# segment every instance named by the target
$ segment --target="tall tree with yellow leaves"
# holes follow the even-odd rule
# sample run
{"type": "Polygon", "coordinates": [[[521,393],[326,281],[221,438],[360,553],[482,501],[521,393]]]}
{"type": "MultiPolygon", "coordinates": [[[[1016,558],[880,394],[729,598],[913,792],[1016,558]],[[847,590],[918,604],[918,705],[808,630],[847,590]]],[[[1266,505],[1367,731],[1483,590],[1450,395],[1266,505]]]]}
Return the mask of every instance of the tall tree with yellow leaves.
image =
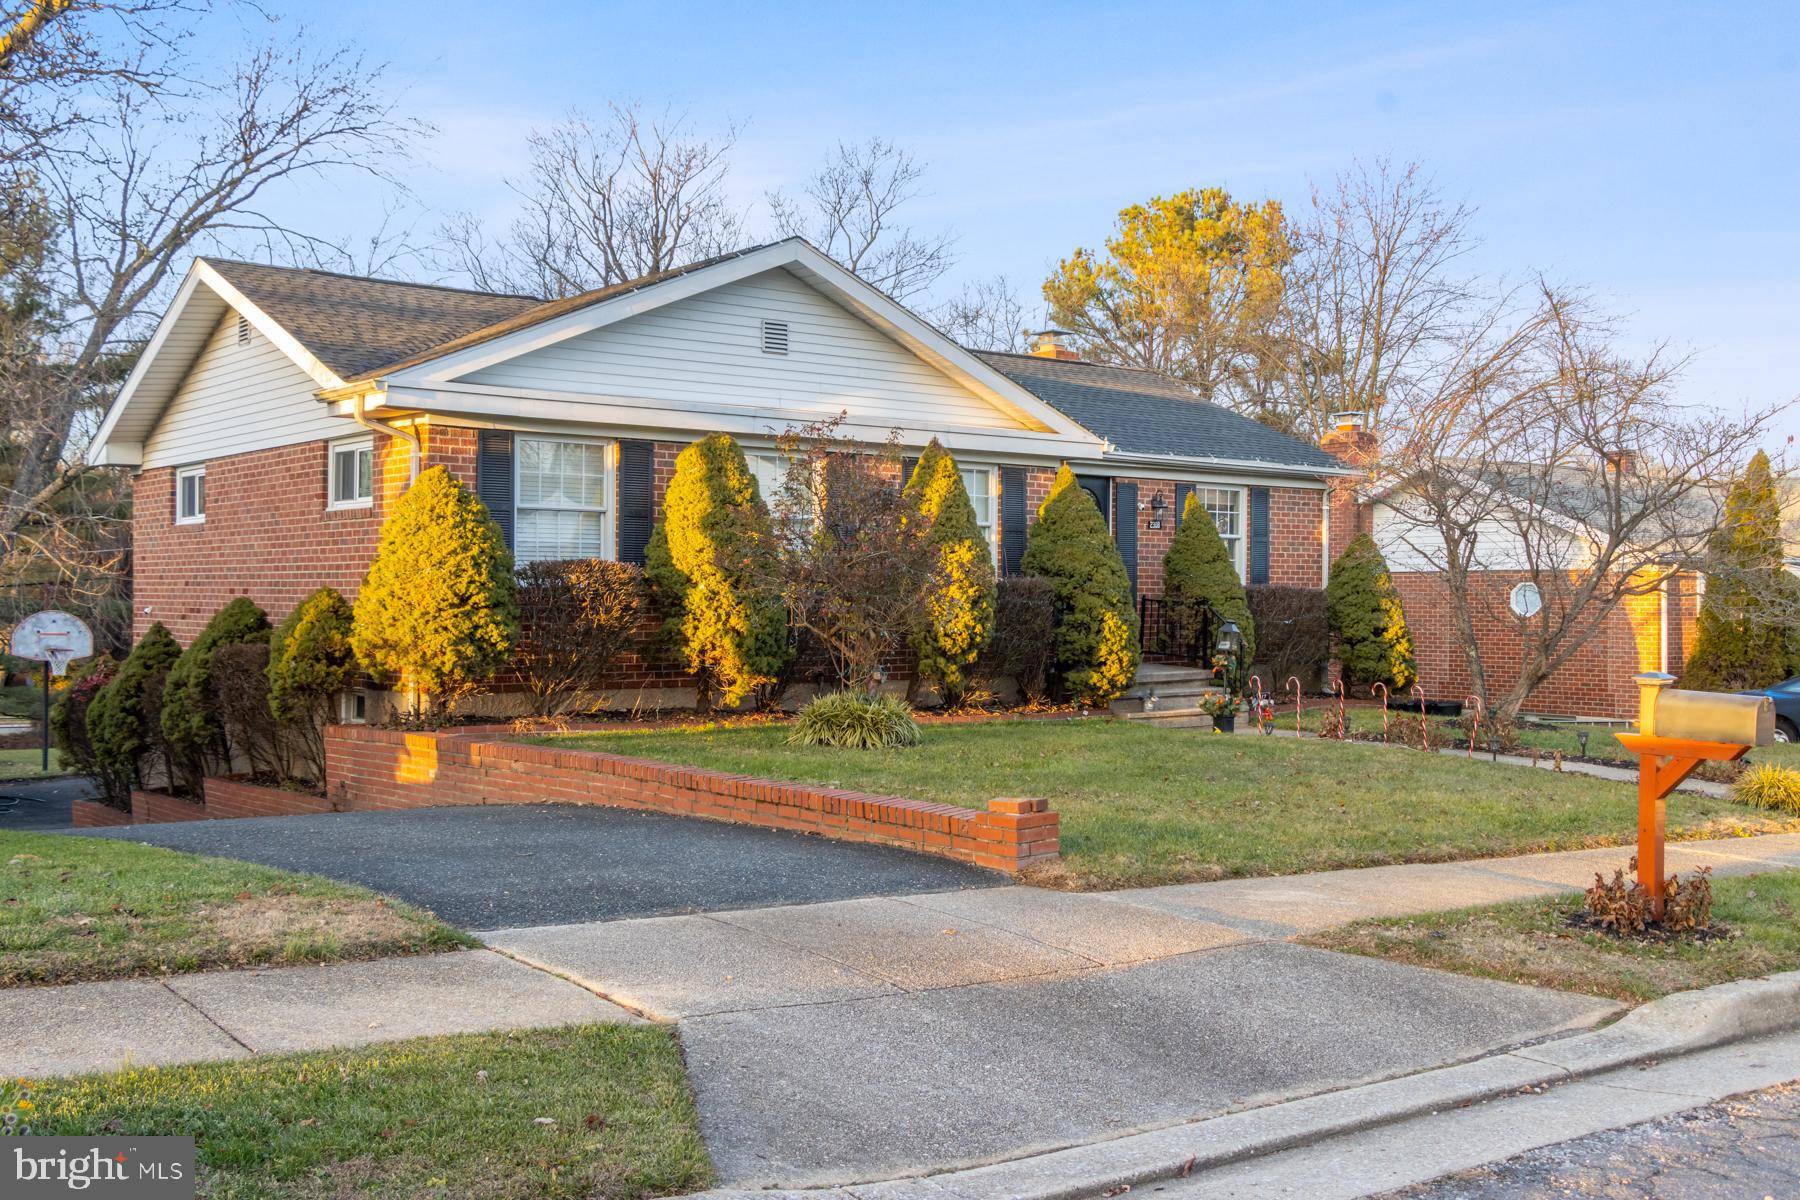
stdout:
{"type": "Polygon", "coordinates": [[[1061,261],[1042,289],[1053,321],[1074,334],[1084,357],[1101,362],[1150,369],[1185,381],[1207,397],[1229,381],[1249,382],[1281,359],[1272,344],[1286,267],[1292,256],[1284,214],[1277,201],[1238,202],[1223,188],[1190,189],[1123,209],[1102,253],[1083,248],[1061,261]]]}

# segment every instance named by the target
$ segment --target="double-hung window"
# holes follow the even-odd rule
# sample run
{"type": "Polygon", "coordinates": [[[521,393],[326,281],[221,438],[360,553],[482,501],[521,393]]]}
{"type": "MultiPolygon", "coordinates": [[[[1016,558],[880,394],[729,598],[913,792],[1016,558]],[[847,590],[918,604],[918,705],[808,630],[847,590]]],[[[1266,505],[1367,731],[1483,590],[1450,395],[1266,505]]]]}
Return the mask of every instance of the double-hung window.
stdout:
{"type": "Polygon", "coordinates": [[[1229,553],[1241,579],[1246,577],[1244,554],[1243,517],[1243,491],[1239,488],[1197,486],[1195,494],[1200,504],[1211,517],[1229,553]]]}
{"type": "Polygon", "coordinates": [[[515,558],[521,564],[533,561],[610,557],[612,551],[611,510],[611,444],[603,442],[520,436],[516,441],[515,558]]]}
{"type": "Polygon", "coordinates": [[[180,524],[194,524],[203,523],[205,518],[205,465],[179,468],[175,474],[175,523],[180,524]]]}
{"type": "Polygon", "coordinates": [[[990,467],[960,467],[959,471],[963,485],[974,510],[977,524],[991,551],[998,554],[998,541],[996,535],[996,502],[995,471],[990,467]]]}
{"type": "Polygon", "coordinates": [[[328,477],[328,507],[333,509],[368,507],[373,503],[373,435],[365,435],[330,442],[328,477]]]}

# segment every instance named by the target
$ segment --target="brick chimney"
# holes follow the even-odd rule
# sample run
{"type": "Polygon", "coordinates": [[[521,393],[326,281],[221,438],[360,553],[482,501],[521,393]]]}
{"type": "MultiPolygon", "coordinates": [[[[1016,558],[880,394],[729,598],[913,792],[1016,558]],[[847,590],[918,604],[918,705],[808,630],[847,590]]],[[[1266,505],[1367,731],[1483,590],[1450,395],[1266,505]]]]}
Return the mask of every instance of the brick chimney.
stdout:
{"type": "Polygon", "coordinates": [[[1609,472],[1621,475],[1629,475],[1636,472],[1637,460],[1635,451],[1622,448],[1602,451],[1602,459],[1609,472]]]}
{"type": "Polygon", "coordinates": [[[1067,345],[1065,339],[1071,336],[1069,331],[1051,328],[1031,333],[1030,354],[1034,356],[1066,361],[1079,361],[1079,355],[1067,345]]]}
{"type": "Polygon", "coordinates": [[[1331,414],[1331,428],[1320,440],[1321,448],[1349,465],[1366,469],[1373,463],[1377,443],[1374,435],[1367,427],[1367,415],[1360,411],[1342,411],[1331,414]]]}

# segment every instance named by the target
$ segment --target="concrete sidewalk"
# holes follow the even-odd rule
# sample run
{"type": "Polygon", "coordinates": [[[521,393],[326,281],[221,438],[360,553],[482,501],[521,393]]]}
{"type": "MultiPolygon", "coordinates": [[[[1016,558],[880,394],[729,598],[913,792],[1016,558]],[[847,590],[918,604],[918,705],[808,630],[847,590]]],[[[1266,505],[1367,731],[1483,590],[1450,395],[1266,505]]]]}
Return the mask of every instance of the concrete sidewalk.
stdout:
{"type": "MultiPolygon", "coordinates": [[[[1615,849],[1083,894],[1006,887],[502,931],[483,935],[493,949],[416,958],[0,991],[0,1073],[47,1075],[358,1044],[421,1035],[648,1018],[679,1020],[708,1144],[726,1184],[811,1184],[871,1179],[1049,1149],[1419,1072],[1598,1023],[1618,1010],[1606,1002],[1293,946],[1291,936],[1349,921],[1558,893],[1624,864],[1630,851],[1615,849]]],[[[1722,874],[1800,867],[1800,834],[1671,846],[1672,870],[1711,864],[1722,874]]]]}

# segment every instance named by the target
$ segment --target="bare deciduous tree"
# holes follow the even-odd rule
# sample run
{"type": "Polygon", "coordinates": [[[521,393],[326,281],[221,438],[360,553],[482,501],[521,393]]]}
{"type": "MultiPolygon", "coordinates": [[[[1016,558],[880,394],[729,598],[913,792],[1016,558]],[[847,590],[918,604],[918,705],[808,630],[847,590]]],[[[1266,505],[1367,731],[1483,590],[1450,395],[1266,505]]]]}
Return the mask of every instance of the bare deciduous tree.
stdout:
{"type": "Polygon", "coordinates": [[[897,211],[919,196],[925,166],[908,151],[876,136],[861,144],[839,143],[818,170],[804,182],[799,197],[774,191],[767,198],[778,235],[803,237],[862,279],[903,303],[923,295],[942,278],[954,262],[954,238],[948,234],[927,235],[897,221],[897,211]]]}
{"type": "Polygon", "coordinates": [[[1027,309],[1017,291],[1003,274],[988,279],[965,284],[959,292],[930,313],[940,329],[960,344],[973,349],[1021,353],[1025,348],[1027,309]]]}
{"type": "Polygon", "coordinates": [[[1655,594],[1671,572],[1703,564],[1729,482],[1762,433],[1772,412],[1735,416],[1681,407],[1674,393],[1684,363],[1661,349],[1634,358],[1618,349],[1612,325],[1589,314],[1581,303],[1540,284],[1522,310],[1495,304],[1431,380],[1413,380],[1407,394],[1408,422],[1388,426],[1383,466],[1392,482],[1384,538],[1415,564],[1438,573],[1473,689],[1501,719],[1514,719],[1530,694],[1602,631],[1622,606],[1655,594]],[[1516,647],[1479,638],[1476,630],[1496,625],[1516,630],[1516,647]],[[1513,605],[1514,588],[1530,583],[1537,604],[1513,605]]]}
{"type": "Polygon", "coordinates": [[[1409,389],[1455,373],[1454,360],[1480,339],[1471,328],[1482,324],[1480,297],[1458,268],[1473,244],[1468,228],[1472,211],[1445,199],[1419,165],[1379,160],[1356,163],[1326,187],[1314,189],[1310,213],[1292,233],[1297,253],[1287,270],[1277,337],[1264,348],[1247,393],[1270,422],[1315,439],[1325,432],[1334,411],[1367,413],[1371,427],[1378,427],[1390,402],[1401,399],[1409,389]]]}
{"type": "Polygon", "coordinates": [[[711,140],[693,136],[678,113],[647,117],[638,105],[615,103],[596,121],[575,113],[559,125],[530,134],[528,176],[510,183],[521,209],[504,231],[491,234],[479,218],[466,213],[453,218],[442,231],[449,269],[465,274],[480,289],[559,299],[662,271],[739,248],[744,236],[743,218],[727,193],[728,160],[737,136],[734,128],[711,140]]]}

